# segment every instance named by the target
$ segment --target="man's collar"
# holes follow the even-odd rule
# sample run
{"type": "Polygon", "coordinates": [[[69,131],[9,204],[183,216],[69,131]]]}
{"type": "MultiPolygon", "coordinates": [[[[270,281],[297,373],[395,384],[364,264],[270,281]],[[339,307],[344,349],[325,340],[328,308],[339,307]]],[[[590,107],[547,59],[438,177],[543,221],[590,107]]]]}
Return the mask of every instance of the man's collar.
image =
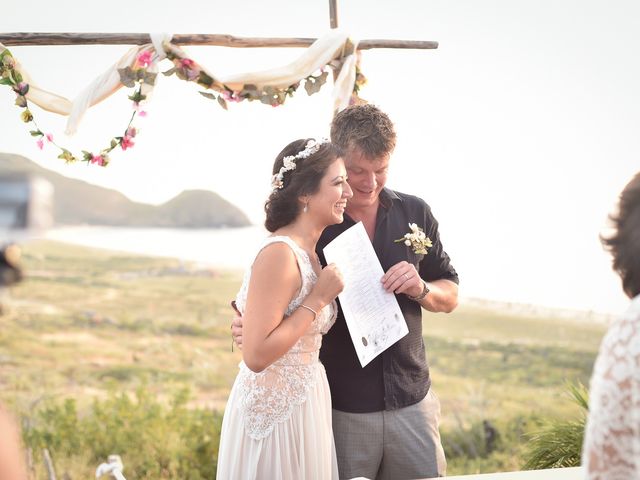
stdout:
{"type": "Polygon", "coordinates": [[[379,195],[380,202],[384,208],[388,210],[392,204],[394,200],[402,201],[401,197],[400,197],[392,190],[384,186],[379,195]]]}

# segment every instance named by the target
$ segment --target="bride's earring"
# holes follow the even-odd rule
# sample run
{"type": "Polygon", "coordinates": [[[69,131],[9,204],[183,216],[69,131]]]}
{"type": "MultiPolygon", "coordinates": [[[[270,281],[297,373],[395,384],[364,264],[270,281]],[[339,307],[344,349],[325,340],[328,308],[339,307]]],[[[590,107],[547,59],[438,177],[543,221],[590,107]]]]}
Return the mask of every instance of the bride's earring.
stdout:
{"type": "Polygon", "coordinates": [[[305,203],[303,210],[304,213],[307,213],[308,209],[308,203],[309,202],[305,203]]]}

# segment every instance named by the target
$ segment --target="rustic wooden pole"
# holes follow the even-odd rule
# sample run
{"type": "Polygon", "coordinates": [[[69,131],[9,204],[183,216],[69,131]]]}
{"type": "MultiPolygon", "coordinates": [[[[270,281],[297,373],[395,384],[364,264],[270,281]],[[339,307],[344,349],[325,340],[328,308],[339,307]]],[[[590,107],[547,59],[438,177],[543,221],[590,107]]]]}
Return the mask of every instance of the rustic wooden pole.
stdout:
{"type": "MultiPolygon", "coordinates": [[[[151,43],[150,34],[134,33],[52,33],[16,32],[14,33],[0,33],[0,42],[6,46],[47,46],[70,45],[141,45],[151,43]]],[[[174,34],[171,41],[177,45],[203,45],[242,48],[304,47],[311,45],[317,38],[279,38],[257,37],[240,37],[224,34],[174,34]]],[[[363,50],[383,48],[396,49],[438,49],[438,42],[432,41],[377,39],[361,40],[358,45],[358,50],[363,50]]]]}
{"type": "Polygon", "coordinates": [[[329,0],[330,20],[330,29],[334,29],[338,28],[338,19],[337,4],[337,0],[329,0]]]}

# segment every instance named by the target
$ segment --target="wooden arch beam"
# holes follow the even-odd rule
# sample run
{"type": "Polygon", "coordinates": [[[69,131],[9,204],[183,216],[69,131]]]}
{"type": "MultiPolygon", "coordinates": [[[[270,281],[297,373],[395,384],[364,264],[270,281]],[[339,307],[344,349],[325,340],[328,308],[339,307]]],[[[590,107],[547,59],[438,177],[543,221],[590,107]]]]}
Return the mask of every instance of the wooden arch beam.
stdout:
{"type": "MultiPolygon", "coordinates": [[[[0,42],[6,46],[48,46],[71,45],[141,45],[151,43],[150,34],[136,33],[52,33],[16,32],[14,33],[0,33],[0,42]]],[[[218,46],[238,48],[256,48],[309,47],[317,38],[281,38],[259,37],[241,37],[224,34],[174,34],[171,41],[175,45],[199,45],[218,46]]],[[[379,39],[360,40],[358,50],[364,50],[385,48],[390,49],[438,49],[438,42],[431,41],[379,39]]]]}

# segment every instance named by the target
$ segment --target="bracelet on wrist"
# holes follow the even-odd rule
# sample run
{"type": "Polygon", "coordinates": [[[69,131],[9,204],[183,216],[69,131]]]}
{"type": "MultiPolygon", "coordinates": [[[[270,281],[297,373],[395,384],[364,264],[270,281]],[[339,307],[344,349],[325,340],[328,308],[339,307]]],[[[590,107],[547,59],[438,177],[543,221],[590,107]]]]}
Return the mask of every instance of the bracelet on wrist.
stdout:
{"type": "Polygon", "coordinates": [[[302,304],[300,304],[300,307],[305,309],[313,313],[314,314],[314,318],[313,320],[314,322],[317,318],[317,314],[318,315],[317,311],[306,305],[302,304]]]}

